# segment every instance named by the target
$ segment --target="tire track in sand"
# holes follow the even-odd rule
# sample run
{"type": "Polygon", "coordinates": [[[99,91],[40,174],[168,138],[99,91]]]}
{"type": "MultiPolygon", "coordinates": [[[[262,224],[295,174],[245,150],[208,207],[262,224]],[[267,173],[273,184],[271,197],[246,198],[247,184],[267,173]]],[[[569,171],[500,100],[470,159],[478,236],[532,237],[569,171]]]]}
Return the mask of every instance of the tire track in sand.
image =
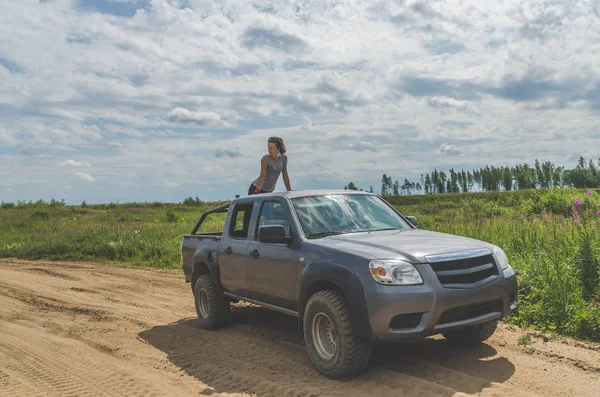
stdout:
{"type": "MultiPolygon", "coordinates": [[[[477,392],[493,386],[490,381],[415,360],[425,372],[426,376],[419,376],[418,371],[407,373],[391,370],[375,363],[369,371],[360,377],[342,382],[331,380],[317,373],[309,359],[303,344],[278,339],[279,330],[272,331],[247,325],[235,325],[216,331],[205,331],[198,328],[194,318],[165,326],[160,326],[141,333],[140,338],[160,350],[168,352],[168,359],[187,373],[213,388],[215,392],[248,392],[263,396],[276,396],[287,395],[363,396],[371,394],[390,396],[458,396],[462,390],[477,392]]],[[[526,395],[509,388],[502,388],[506,395],[526,395]]]]}
{"type": "Polygon", "coordinates": [[[8,389],[20,395],[29,395],[74,396],[97,396],[101,390],[108,395],[149,396],[158,396],[173,395],[169,391],[144,379],[139,373],[122,365],[119,361],[101,353],[81,342],[57,336],[47,332],[14,324],[0,323],[0,331],[2,335],[0,342],[0,356],[7,362],[10,369],[8,389]],[[12,378],[16,381],[13,387],[12,378]]]}
{"type": "MultiPolygon", "coordinates": [[[[231,325],[215,331],[199,329],[189,283],[185,283],[181,271],[158,271],[123,269],[109,264],[79,265],[56,262],[46,267],[52,272],[20,270],[26,268],[47,266],[41,262],[5,262],[0,261],[0,395],[20,396],[157,395],[207,395],[227,397],[254,397],[285,396],[307,397],[380,395],[385,396],[455,397],[464,396],[521,396],[529,394],[595,396],[600,386],[600,373],[578,370],[571,361],[564,363],[541,354],[528,355],[517,343],[518,334],[504,326],[483,346],[472,348],[453,348],[442,338],[399,344],[384,344],[377,347],[370,367],[366,373],[354,379],[338,381],[321,376],[309,360],[302,333],[298,330],[296,319],[256,307],[234,307],[231,325]],[[107,315],[97,322],[92,314],[96,309],[107,315]]],[[[545,353],[556,354],[591,364],[598,362],[595,351],[549,341],[545,346],[538,346],[545,353]]]]}

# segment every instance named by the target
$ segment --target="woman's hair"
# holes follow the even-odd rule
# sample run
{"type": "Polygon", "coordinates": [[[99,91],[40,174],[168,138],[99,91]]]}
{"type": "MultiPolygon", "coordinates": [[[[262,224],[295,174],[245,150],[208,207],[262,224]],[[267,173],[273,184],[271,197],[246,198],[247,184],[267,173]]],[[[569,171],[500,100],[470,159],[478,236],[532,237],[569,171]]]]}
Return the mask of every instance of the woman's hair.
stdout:
{"type": "Polygon", "coordinates": [[[281,154],[285,154],[286,152],[286,148],[282,138],[278,137],[270,137],[268,140],[269,143],[274,143],[281,154]]]}

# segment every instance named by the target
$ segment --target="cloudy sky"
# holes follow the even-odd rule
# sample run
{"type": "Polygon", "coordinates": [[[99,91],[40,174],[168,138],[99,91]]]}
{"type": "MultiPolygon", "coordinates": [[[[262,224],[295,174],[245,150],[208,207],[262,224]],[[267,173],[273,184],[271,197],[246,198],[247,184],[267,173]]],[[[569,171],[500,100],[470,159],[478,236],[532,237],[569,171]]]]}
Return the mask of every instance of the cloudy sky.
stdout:
{"type": "Polygon", "coordinates": [[[212,201],[246,193],[249,183],[258,175],[268,136],[281,135],[287,144],[292,189],[341,188],[351,180],[367,190],[370,184],[379,191],[383,172],[402,182],[434,169],[471,169],[489,165],[513,165],[538,159],[573,168],[578,157],[600,158],[600,3],[596,0],[501,1],[382,1],[102,0],[21,0],[0,2],[0,201],[64,198],[68,203],[121,201],[181,201],[189,195],[212,201]]]}

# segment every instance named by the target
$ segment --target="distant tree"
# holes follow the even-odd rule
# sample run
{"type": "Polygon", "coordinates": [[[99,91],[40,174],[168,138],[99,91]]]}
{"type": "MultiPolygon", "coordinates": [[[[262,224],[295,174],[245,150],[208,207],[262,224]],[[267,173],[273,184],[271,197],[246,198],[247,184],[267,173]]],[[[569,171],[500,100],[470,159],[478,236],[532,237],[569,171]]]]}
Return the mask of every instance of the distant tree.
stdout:
{"type": "MultiPolygon", "coordinates": [[[[405,178],[401,186],[398,181],[392,182],[391,175],[383,174],[381,181],[381,195],[389,195],[421,193],[421,194],[464,193],[474,191],[497,191],[502,189],[506,191],[530,189],[544,189],[555,187],[596,188],[600,187],[600,158],[595,161],[586,159],[580,156],[575,168],[571,169],[557,166],[548,161],[542,163],[536,158],[533,166],[526,163],[510,166],[503,166],[487,165],[478,169],[457,171],[451,168],[446,172],[436,168],[428,173],[420,174],[419,182],[416,183],[405,178]]],[[[372,184],[369,192],[373,192],[372,184]]],[[[349,184],[346,188],[353,186],[349,184]]]]}
{"type": "Polygon", "coordinates": [[[403,184],[400,188],[400,189],[403,194],[411,194],[412,192],[413,185],[406,177],[403,184]]]}
{"type": "Polygon", "coordinates": [[[555,167],[551,162],[547,161],[543,163],[541,167],[544,181],[544,185],[543,188],[549,189],[553,184],[552,178],[553,180],[554,170],[555,167]]]}
{"type": "Polygon", "coordinates": [[[502,172],[502,183],[504,190],[509,191],[513,190],[512,189],[513,183],[513,178],[512,173],[510,167],[503,167],[502,172]]]}
{"type": "Polygon", "coordinates": [[[468,170],[467,175],[468,191],[472,191],[475,182],[473,176],[473,174],[469,171],[468,170]]]}
{"type": "Polygon", "coordinates": [[[535,169],[537,180],[538,183],[536,187],[539,188],[544,188],[546,184],[545,177],[538,159],[535,159],[535,169]]]}
{"type": "Polygon", "coordinates": [[[190,196],[185,199],[184,200],[182,204],[186,206],[200,206],[203,204],[204,204],[196,195],[195,199],[190,196]]]}
{"type": "Polygon", "coordinates": [[[450,170],[450,182],[448,185],[449,189],[447,189],[448,192],[457,193],[459,192],[459,188],[458,175],[452,167],[450,170]]]}
{"type": "Polygon", "coordinates": [[[444,193],[446,192],[446,188],[445,187],[447,179],[447,175],[443,172],[445,171],[440,171],[438,175],[438,193],[444,193]]]}
{"type": "Polygon", "coordinates": [[[466,172],[463,170],[462,169],[460,175],[460,179],[461,189],[463,193],[470,191],[469,190],[468,181],[468,177],[466,172]]]}
{"type": "Polygon", "coordinates": [[[563,177],[564,167],[555,167],[553,173],[552,180],[554,188],[555,187],[562,187],[564,186],[563,181],[563,177]]]}
{"type": "Polygon", "coordinates": [[[389,176],[385,174],[383,174],[382,178],[382,182],[381,195],[383,196],[388,195],[392,193],[393,185],[391,176],[389,176]]]}
{"type": "Polygon", "coordinates": [[[424,188],[426,196],[427,195],[432,194],[434,193],[432,187],[432,182],[430,177],[429,174],[426,174],[425,179],[424,188]]]}
{"type": "Polygon", "coordinates": [[[354,182],[351,182],[343,188],[346,190],[360,190],[357,187],[354,182]]]}

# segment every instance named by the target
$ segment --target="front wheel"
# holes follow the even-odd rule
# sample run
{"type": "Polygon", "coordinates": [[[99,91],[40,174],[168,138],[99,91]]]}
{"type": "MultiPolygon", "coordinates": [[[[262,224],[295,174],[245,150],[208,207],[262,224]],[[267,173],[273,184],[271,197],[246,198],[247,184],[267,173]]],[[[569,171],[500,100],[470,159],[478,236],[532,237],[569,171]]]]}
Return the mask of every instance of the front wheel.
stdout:
{"type": "Polygon", "coordinates": [[[319,372],[333,379],[343,378],[357,375],[365,371],[369,363],[371,352],[371,341],[361,339],[355,336],[349,304],[340,292],[332,290],[325,290],[316,293],[308,300],[304,314],[303,325],[304,335],[309,357],[319,372]]]}
{"type": "Polygon", "coordinates": [[[196,310],[200,324],[203,328],[211,330],[216,328],[225,324],[228,319],[230,311],[229,302],[225,297],[221,295],[210,274],[205,274],[198,277],[194,286],[194,294],[196,310]]]}
{"type": "Polygon", "coordinates": [[[480,344],[492,336],[497,328],[498,320],[492,321],[473,326],[468,327],[449,332],[443,333],[444,336],[449,342],[467,346],[480,344]]]}

